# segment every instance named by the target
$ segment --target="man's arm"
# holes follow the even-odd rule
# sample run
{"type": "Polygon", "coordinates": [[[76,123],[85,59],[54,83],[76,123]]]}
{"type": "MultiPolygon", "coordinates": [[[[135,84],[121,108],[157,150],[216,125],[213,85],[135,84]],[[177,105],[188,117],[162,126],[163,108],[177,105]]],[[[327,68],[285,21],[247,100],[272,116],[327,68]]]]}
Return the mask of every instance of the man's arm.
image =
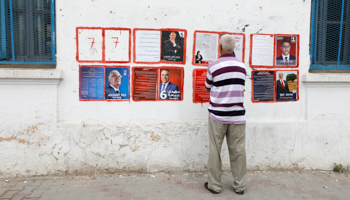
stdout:
{"type": "Polygon", "coordinates": [[[206,92],[209,93],[210,93],[210,91],[211,89],[206,88],[206,92]]]}

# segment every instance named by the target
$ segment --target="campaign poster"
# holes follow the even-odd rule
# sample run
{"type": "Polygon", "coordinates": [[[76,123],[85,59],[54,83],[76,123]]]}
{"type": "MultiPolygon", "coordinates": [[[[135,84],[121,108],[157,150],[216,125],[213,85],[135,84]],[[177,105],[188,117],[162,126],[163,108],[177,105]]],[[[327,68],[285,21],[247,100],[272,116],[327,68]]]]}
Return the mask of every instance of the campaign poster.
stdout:
{"type": "Polygon", "coordinates": [[[129,100],[129,68],[127,67],[106,67],[105,72],[105,99],[108,100],[129,100]]]}
{"type": "Polygon", "coordinates": [[[105,68],[103,67],[95,67],[83,66],[85,67],[80,66],[80,99],[83,100],[104,100],[104,81],[105,77],[104,76],[105,72],[105,68]]]}
{"type": "Polygon", "coordinates": [[[279,101],[295,101],[297,100],[298,88],[298,72],[296,71],[276,71],[276,96],[276,100],[279,101]]]}
{"type": "Polygon", "coordinates": [[[176,62],[183,62],[184,60],[184,48],[185,48],[184,44],[185,32],[183,31],[161,31],[161,59],[165,61],[176,62]]]}
{"type": "Polygon", "coordinates": [[[181,68],[171,68],[161,67],[159,71],[159,76],[158,95],[158,99],[161,100],[182,100],[183,96],[183,69],[181,68]]]}
{"type": "Polygon", "coordinates": [[[157,98],[157,87],[158,69],[156,68],[133,68],[133,100],[138,101],[143,101],[156,100],[157,98]]]}
{"type": "Polygon", "coordinates": [[[160,45],[161,37],[161,31],[153,30],[138,30],[134,32],[135,36],[135,62],[159,62],[160,60],[160,55],[161,43],[160,45]]]}
{"type": "Polygon", "coordinates": [[[252,34],[251,37],[251,51],[250,64],[255,66],[253,67],[259,66],[273,67],[273,60],[274,56],[273,52],[274,44],[274,35],[262,34],[252,34]]]}
{"type": "Polygon", "coordinates": [[[193,63],[198,64],[207,64],[216,60],[216,58],[217,60],[219,55],[218,48],[219,34],[215,33],[204,33],[199,32],[195,33],[195,54],[194,56],[195,62],[193,63]]]}
{"type": "Polygon", "coordinates": [[[193,74],[193,102],[196,103],[206,103],[210,101],[210,94],[206,92],[205,84],[207,72],[207,69],[194,69],[193,74]]]}
{"type": "Polygon", "coordinates": [[[252,98],[253,102],[256,101],[274,101],[275,98],[274,93],[275,95],[274,79],[275,75],[274,71],[252,71],[253,82],[252,87],[253,85],[253,93],[252,98]]]}
{"type": "Polygon", "coordinates": [[[298,37],[296,36],[290,36],[276,35],[275,50],[275,62],[276,66],[297,66],[297,57],[298,59],[297,51],[298,37]]]}

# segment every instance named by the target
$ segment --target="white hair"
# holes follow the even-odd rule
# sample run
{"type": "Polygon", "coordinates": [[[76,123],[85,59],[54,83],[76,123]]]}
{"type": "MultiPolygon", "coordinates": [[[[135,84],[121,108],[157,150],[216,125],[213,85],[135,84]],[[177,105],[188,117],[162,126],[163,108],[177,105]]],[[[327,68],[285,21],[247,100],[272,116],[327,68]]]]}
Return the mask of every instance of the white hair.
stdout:
{"type": "Polygon", "coordinates": [[[225,34],[226,35],[222,35],[219,42],[222,48],[225,52],[233,52],[235,48],[236,44],[235,39],[233,35],[225,34]]]}
{"type": "Polygon", "coordinates": [[[119,71],[117,70],[112,70],[109,74],[108,79],[110,79],[113,73],[114,73],[118,72],[120,75],[119,71]]]}

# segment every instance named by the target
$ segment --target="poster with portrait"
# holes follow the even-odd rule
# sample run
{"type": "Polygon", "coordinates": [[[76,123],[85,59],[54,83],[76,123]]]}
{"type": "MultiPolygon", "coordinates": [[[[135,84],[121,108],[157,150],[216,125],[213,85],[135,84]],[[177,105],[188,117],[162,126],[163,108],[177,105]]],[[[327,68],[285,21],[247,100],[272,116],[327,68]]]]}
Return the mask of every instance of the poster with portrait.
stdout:
{"type": "Polygon", "coordinates": [[[252,103],[263,103],[282,102],[299,101],[299,70],[277,70],[279,71],[272,70],[266,71],[268,70],[252,70],[252,103]]]}
{"type": "Polygon", "coordinates": [[[129,100],[129,67],[106,67],[105,72],[105,99],[108,100],[129,100]]]}
{"type": "Polygon", "coordinates": [[[290,36],[276,35],[275,40],[276,38],[275,45],[275,62],[276,66],[295,66],[297,65],[297,61],[298,55],[297,56],[298,50],[297,52],[298,37],[296,36],[290,36]]]}
{"type": "Polygon", "coordinates": [[[185,33],[182,31],[162,31],[161,34],[161,59],[167,61],[179,62],[183,62],[184,54],[184,41],[185,33]]]}
{"type": "Polygon", "coordinates": [[[158,95],[158,100],[182,100],[183,98],[183,68],[175,68],[173,67],[169,68],[165,67],[161,67],[159,70],[159,74],[158,95]]]}
{"type": "Polygon", "coordinates": [[[300,39],[299,35],[295,34],[268,34],[256,33],[250,35],[250,54],[249,63],[251,68],[297,68],[299,65],[299,51],[300,47],[299,43],[300,39]]]}
{"type": "Polygon", "coordinates": [[[187,31],[183,29],[139,29],[135,28],[134,31],[134,43],[135,41],[134,50],[134,62],[140,64],[157,64],[161,63],[174,64],[186,64],[186,43],[187,31]]]}
{"type": "Polygon", "coordinates": [[[279,101],[295,101],[299,98],[297,97],[298,91],[298,79],[299,79],[298,75],[298,71],[276,71],[276,80],[275,84],[276,92],[276,100],[279,101]]]}

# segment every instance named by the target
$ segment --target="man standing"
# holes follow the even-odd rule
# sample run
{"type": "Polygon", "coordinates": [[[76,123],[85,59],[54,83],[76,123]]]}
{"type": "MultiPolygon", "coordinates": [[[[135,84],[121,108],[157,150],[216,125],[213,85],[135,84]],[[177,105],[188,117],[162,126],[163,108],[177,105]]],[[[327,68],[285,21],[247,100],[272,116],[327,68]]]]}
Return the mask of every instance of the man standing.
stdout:
{"type": "Polygon", "coordinates": [[[279,73],[279,78],[276,83],[276,85],[277,89],[276,87],[277,92],[290,92],[289,89],[287,81],[283,80],[283,76],[284,76],[282,72],[279,73]]]}
{"type": "Polygon", "coordinates": [[[178,85],[175,84],[169,81],[170,77],[170,71],[167,69],[162,69],[161,74],[161,79],[162,83],[159,84],[159,99],[162,100],[181,100],[181,96],[180,91],[178,85]]]}
{"type": "Polygon", "coordinates": [[[226,34],[221,37],[219,42],[220,58],[209,65],[205,84],[206,90],[210,95],[210,103],[208,108],[209,114],[208,124],[209,140],[208,182],[204,184],[205,188],[215,195],[222,190],[221,181],[222,166],[221,155],[221,148],[225,135],[226,137],[229,153],[231,170],[233,178],[233,182],[232,186],[236,194],[243,195],[246,185],[245,181],[246,167],[245,136],[245,129],[246,125],[245,110],[243,106],[244,98],[244,91],[246,72],[244,63],[235,58],[233,51],[235,48],[235,38],[231,35],[226,34]]]}
{"type": "Polygon", "coordinates": [[[165,52],[164,53],[164,59],[166,59],[168,61],[177,61],[181,60],[182,48],[180,45],[181,44],[177,41],[176,40],[176,34],[174,31],[169,34],[169,39],[164,42],[164,47],[163,47],[165,52]]]}
{"type": "Polygon", "coordinates": [[[296,65],[296,57],[290,54],[291,45],[289,40],[283,40],[281,43],[282,56],[277,57],[276,61],[276,65],[296,65]]]}
{"type": "Polygon", "coordinates": [[[106,99],[124,99],[124,98],[121,94],[119,90],[119,88],[121,84],[121,80],[122,76],[120,75],[119,71],[115,70],[112,70],[109,74],[108,79],[110,84],[111,85],[106,88],[106,95],[105,93],[106,99]]]}

